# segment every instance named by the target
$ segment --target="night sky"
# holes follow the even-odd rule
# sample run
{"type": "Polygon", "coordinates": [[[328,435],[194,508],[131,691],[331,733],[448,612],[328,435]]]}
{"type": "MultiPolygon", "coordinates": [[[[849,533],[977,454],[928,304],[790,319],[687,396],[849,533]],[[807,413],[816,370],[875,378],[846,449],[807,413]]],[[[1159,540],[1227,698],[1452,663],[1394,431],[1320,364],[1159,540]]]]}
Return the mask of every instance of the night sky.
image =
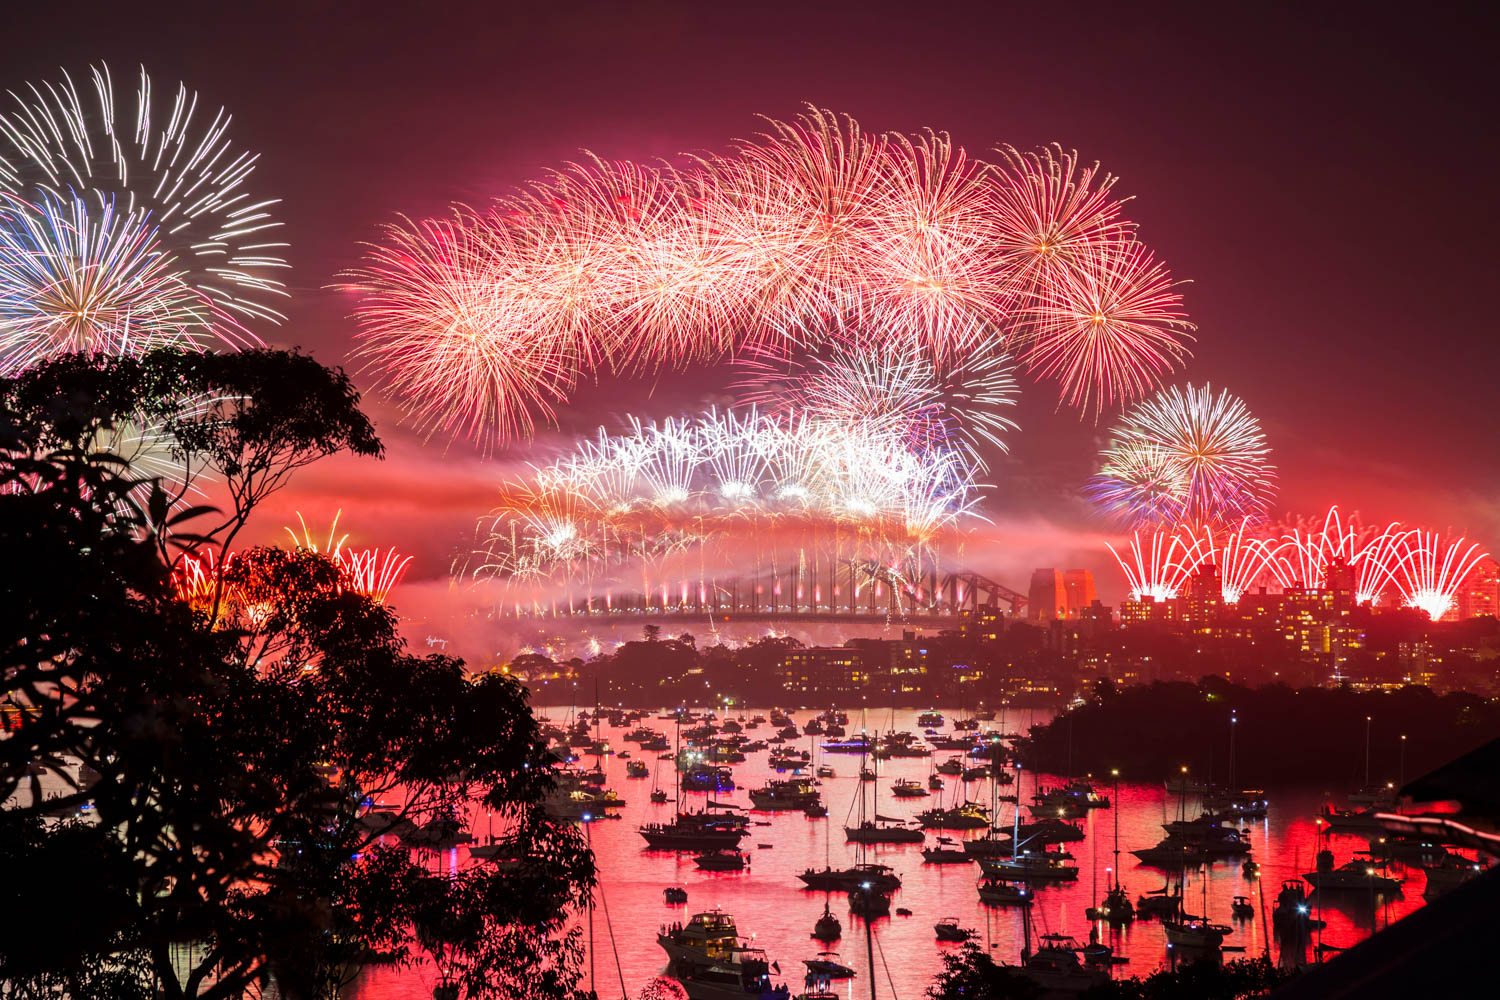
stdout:
{"type": "MultiPolygon", "coordinates": [[[[4,13],[7,89],[108,59],[120,84],[142,62],[162,89],[180,79],[234,114],[233,141],[263,154],[253,190],[280,199],[292,270],[288,324],[256,331],[276,346],[302,345],[327,364],[344,364],[354,328],[348,295],[328,288],[393,213],[434,214],[454,199],[478,204],[589,148],[607,158],[649,158],[722,147],[756,130],[756,113],[790,119],[808,102],[854,115],[869,131],[945,130],[977,155],[1002,142],[1025,148],[1055,141],[1114,172],[1143,238],[1181,278],[1199,338],[1184,379],[1238,392],[1265,424],[1280,472],[1282,509],[1309,513],[1336,501],[1376,522],[1400,518],[1467,533],[1500,548],[1500,422],[1496,416],[1495,226],[1494,24],[1413,4],[1387,17],[1360,5],[1192,5],[1143,11],[1140,5],[1040,4],[426,3],[386,14],[370,3],[225,4],[11,4],[4,13]]],[[[258,525],[267,540],[296,508],[320,524],[339,506],[356,543],[394,543],[418,554],[414,577],[439,578],[491,500],[501,470],[525,451],[483,461],[468,445],[420,441],[397,426],[395,409],[367,396],[391,453],[386,463],[333,461],[305,472],[258,525]]],[[[1106,428],[1055,407],[1055,390],[1028,381],[1010,459],[996,468],[989,508],[999,521],[1102,531],[1076,496],[1106,428]]],[[[663,416],[699,409],[715,381],[699,372],[581,391],[565,424],[584,430],[621,411],[663,416]]],[[[1056,553],[1056,563],[1086,561],[1081,551],[1056,553]]]]}

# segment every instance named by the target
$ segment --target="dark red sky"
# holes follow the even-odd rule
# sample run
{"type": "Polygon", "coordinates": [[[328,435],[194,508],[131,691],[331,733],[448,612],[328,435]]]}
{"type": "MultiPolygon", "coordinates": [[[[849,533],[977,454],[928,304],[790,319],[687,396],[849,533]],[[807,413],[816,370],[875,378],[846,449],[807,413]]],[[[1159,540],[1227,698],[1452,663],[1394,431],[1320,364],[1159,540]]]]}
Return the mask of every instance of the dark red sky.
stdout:
{"type": "MultiPolygon", "coordinates": [[[[1232,387],[1264,421],[1277,455],[1284,507],[1307,511],[1337,500],[1378,520],[1401,517],[1468,532],[1500,547],[1500,422],[1496,416],[1497,338],[1493,304],[1496,214],[1493,22],[1408,5],[1387,17],[1360,5],[1184,5],[1177,9],[1129,4],[802,3],[424,3],[385,15],[375,4],[23,4],[6,10],[6,87],[107,58],[118,72],[140,61],[164,84],[180,78],[233,111],[235,140],[264,154],[255,187],[282,199],[295,291],[285,328],[259,331],[269,342],[303,345],[327,363],[343,363],[353,328],[347,298],[323,289],[394,212],[434,213],[450,200],[483,201],[588,147],[607,157],[651,157],[716,147],[755,130],[755,113],[790,118],[805,100],[854,115],[870,130],[944,129],[976,153],[1003,142],[1025,147],[1056,141],[1117,173],[1143,235],[1181,277],[1200,338],[1185,378],[1232,387]]],[[[496,474],[463,445],[423,447],[396,427],[391,411],[371,400],[392,453],[386,464],[338,462],[305,475],[275,511],[342,505],[357,541],[393,541],[420,554],[419,575],[433,576],[485,506],[496,474]]],[[[1100,429],[1054,409],[1049,388],[1036,387],[1025,402],[1011,462],[1001,470],[991,508],[1085,526],[1074,492],[1089,470],[1100,429]]],[[[654,387],[584,394],[574,418],[582,425],[623,408],[665,414],[698,406],[702,379],[666,379],[654,387]]]]}

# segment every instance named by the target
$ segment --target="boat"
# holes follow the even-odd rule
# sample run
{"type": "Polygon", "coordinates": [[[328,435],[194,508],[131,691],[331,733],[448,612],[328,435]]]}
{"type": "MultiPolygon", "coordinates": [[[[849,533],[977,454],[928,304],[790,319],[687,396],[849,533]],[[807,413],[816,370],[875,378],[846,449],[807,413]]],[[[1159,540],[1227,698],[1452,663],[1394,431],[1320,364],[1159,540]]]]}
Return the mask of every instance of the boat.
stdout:
{"type": "Polygon", "coordinates": [[[1212,786],[1205,782],[1189,779],[1185,774],[1175,778],[1169,779],[1165,782],[1165,789],[1168,794],[1181,796],[1194,795],[1206,795],[1213,791],[1212,786]]]}
{"type": "Polygon", "coordinates": [[[656,823],[644,825],[638,829],[651,850],[684,850],[695,851],[737,848],[739,842],[748,832],[745,817],[731,814],[714,814],[700,812],[680,814],[671,824],[656,823]]]}
{"type": "Polygon", "coordinates": [[[706,964],[685,965],[674,963],[668,970],[679,982],[690,1000],[791,1000],[790,990],[784,985],[774,985],[771,980],[771,964],[761,948],[737,947],[732,959],[706,964]]]}
{"type": "Polygon", "coordinates": [[[975,936],[976,931],[960,926],[957,917],[945,917],[934,925],[934,930],[937,940],[947,942],[962,943],[975,936]]]}
{"type": "Polygon", "coordinates": [[[855,977],[855,970],[837,961],[839,955],[834,952],[825,951],[819,952],[817,958],[810,960],[803,960],[803,964],[808,967],[809,975],[823,979],[831,980],[850,979],[855,977]]]}
{"type": "Polygon", "coordinates": [[[817,777],[821,779],[828,778],[832,778],[836,777],[836,773],[833,767],[829,765],[819,765],[815,772],[817,777]]]}
{"type": "Polygon", "coordinates": [[[1192,951],[1217,951],[1226,936],[1232,932],[1232,927],[1211,923],[1206,917],[1183,914],[1176,918],[1163,920],[1162,925],[1170,948],[1192,951]]]}
{"type": "Polygon", "coordinates": [[[685,904],[688,900],[688,895],[685,888],[673,886],[663,890],[664,901],[669,904],[674,905],[685,904]]]}
{"type": "Polygon", "coordinates": [[[660,928],[657,940],[668,956],[669,963],[695,965],[733,960],[735,951],[739,945],[739,936],[733,917],[716,908],[709,911],[694,914],[686,924],[674,924],[660,928]]]}
{"type": "Polygon", "coordinates": [[[922,843],[926,838],[921,829],[900,825],[901,821],[882,818],[875,821],[867,820],[857,826],[845,828],[847,841],[864,844],[922,843]]]}
{"type": "Polygon", "coordinates": [[[1384,828],[1377,818],[1377,809],[1359,810],[1340,810],[1327,806],[1321,813],[1321,817],[1330,831],[1384,834],[1384,828]]]}
{"type": "Polygon", "coordinates": [[[642,761],[632,760],[627,764],[626,771],[627,778],[647,778],[650,774],[650,768],[642,761]]]}
{"type": "Polygon", "coordinates": [[[458,845],[472,843],[473,837],[464,828],[462,822],[453,816],[439,816],[421,826],[400,835],[399,840],[404,846],[440,850],[446,850],[458,845]]]}
{"type": "Polygon", "coordinates": [[[1173,892],[1167,885],[1158,890],[1152,890],[1145,895],[1138,896],[1135,905],[1136,914],[1141,918],[1157,918],[1168,919],[1173,918],[1180,912],[1182,907],[1180,886],[1173,892]]]}
{"type": "Polygon", "coordinates": [[[1067,864],[1065,860],[1044,852],[1032,853],[1023,850],[1018,856],[1006,858],[978,858],[982,873],[989,878],[1034,881],[1069,881],[1077,879],[1080,870],[1075,866],[1067,864]]]}
{"type": "Polygon", "coordinates": [[[1022,842],[1034,841],[1040,845],[1047,845],[1081,841],[1086,837],[1080,828],[1055,817],[1049,817],[1032,822],[1019,824],[1016,836],[1022,842]]]}
{"type": "Polygon", "coordinates": [[[1260,864],[1251,858],[1247,858],[1242,865],[1242,874],[1247,879],[1256,877],[1260,872],[1260,864]]]}
{"type": "Polygon", "coordinates": [[[862,782],[872,782],[876,780],[876,774],[874,770],[862,767],[859,773],[859,777],[862,782]]]}
{"type": "Polygon", "coordinates": [[[1198,867],[1206,859],[1206,855],[1193,844],[1165,838],[1155,846],[1130,852],[1144,864],[1170,869],[1177,869],[1185,867],[1198,867]]]}
{"type": "Polygon", "coordinates": [[[409,818],[387,810],[372,810],[359,818],[357,822],[363,831],[373,836],[393,835],[399,837],[415,830],[416,826],[409,818]]]}
{"type": "Polygon", "coordinates": [[[1044,996],[1052,997],[1082,994],[1108,982],[1109,978],[1107,971],[1086,966],[1080,956],[1086,949],[1075,940],[1067,935],[1047,934],[1041,936],[1041,943],[1034,953],[1023,949],[1020,973],[1042,988],[1044,996]]]}
{"type": "Polygon", "coordinates": [[[867,889],[863,888],[848,891],[848,898],[851,914],[870,920],[888,916],[891,912],[891,900],[887,895],[872,888],[867,889]]]}
{"type": "Polygon", "coordinates": [[[808,804],[802,810],[808,818],[822,818],[828,816],[828,808],[820,801],[816,801],[808,804]]]}
{"type": "Polygon", "coordinates": [[[1424,899],[1431,900],[1440,896],[1475,877],[1483,871],[1483,866],[1477,862],[1456,856],[1442,864],[1422,866],[1427,877],[1423,893],[1424,899]]]}
{"type": "Polygon", "coordinates": [[[825,910],[815,923],[811,936],[816,939],[825,943],[837,940],[841,937],[841,923],[833,914],[825,902],[825,910]]]}
{"type": "Polygon", "coordinates": [[[1305,874],[1301,877],[1316,889],[1323,892],[1352,891],[1391,894],[1400,894],[1402,882],[1379,872],[1373,863],[1356,859],[1334,868],[1332,852],[1326,850],[1319,852],[1316,871],[1305,874]]]}
{"type": "Polygon", "coordinates": [[[1292,879],[1283,882],[1271,915],[1272,925],[1279,935],[1292,937],[1305,936],[1311,931],[1325,926],[1324,922],[1311,916],[1311,910],[1305,887],[1300,880],[1292,879]]]}
{"type": "Polygon", "coordinates": [[[945,786],[943,779],[939,776],[935,774],[929,776],[928,781],[928,788],[932,791],[942,791],[945,786]]]}
{"type": "Polygon", "coordinates": [[[848,891],[862,888],[866,883],[879,892],[891,892],[901,887],[901,880],[889,866],[871,863],[858,865],[845,869],[826,868],[820,871],[808,869],[798,876],[807,888],[820,891],[848,891]]]}
{"type": "Polygon", "coordinates": [[[928,711],[919,714],[916,721],[917,725],[926,728],[941,728],[944,724],[944,718],[941,713],[934,711],[928,711]]]}
{"type": "Polygon", "coordinates": [[[945,864],[968,863],[974,860],[973,856],[958,846],[941,846],[925,847],[921,852],[925,863],[932,864],[945,864]]]}
{"type": "Polygon", "coordinates": [[[939,775],[960,776],[964,773],[964,762],[959,758],[951,758],[936,766],[935,770],[939,775]]]}
{"type": "Polygon", "coordinates": [[[654,804],[665,804],[668,800],[667,792],[658,789],[651,792],[648,799],[654,804]]]}
{"type": "Polygon", "coordinates": [[[691,792],[715,792],[732,790],[736,787],[732,773],[728,767],[700,763],[692,765],[681,775],[681,790],[691,792]]]}
{"type": "Polygon", "coordinates": [[[892,786],[891,790],[893,795],[898,798],[926,798],[929,792],[919,783],[910,779],[898,779],[892,786]]]}
{"type": "Polygon", "coordinates": [[[810,780],[804,777],[785,780],[773,780],[763,787],[748,792],[753,809],[764,811],[795,810],[805,810],[808,806],[820,803],[820,795],[810,780]]]}
{"type": "Polygon", "coordinates": [[[1099,906],[1088,908],[1085,912],[1089,920],[1103,920],[1116,927],[1133,922],[1136,916],[1135,908],[1123,887],[1117,883],[1106,894],[1099,906]]]}
{"type": "Polygon", "coordinates": [[[989,833],[981,837],[969,840],[963,842],[962,846],[965,852],[972,857],[978,858],[989,857],[1008,857],[1013,853],[1012,846],[1014,842],[1011,835],[992,829],[989,833]]]}
{"type": "Polygon", "coordinates": [[[1234,896],[1231,903],[1230,910],[1233,917],[1239,919],[1253,919],[1255,912],[1254,908],[1247,896],[1234,896]]]}
{"type": "Polygon", "coordinates": [[[924,828],[964,830],[969,829],[981,829],[992,825],[987,809],[977,803],[967,802],[949,809],[932,809],[921,812],[917,817],[924,828]]]}
{"type": "Polygon", "coordinates": [[[745,869],[748,863],[748,856],[743,852],[736,850],[730,851],[712,851],[700,854],[695,859],[695,865],[700,869],[707,871],[739,871],[745,869]]]}
{"type": "Polygon", "coordinates": [[[1033,901],[1033,894],[1029,883],[1023,879],[1003,878],[988,878],[978,884],[978,895],[982,904],[1000,906],[1016,906],[1029,907],[1033,901]]]}
{"type": "Polygon", "coordinates": [[[873,747],[873,742],[861,735],[856,737],[826,740],[819,745],[825,753],[846,753],[861,754],[868,753],[873,747]]]}

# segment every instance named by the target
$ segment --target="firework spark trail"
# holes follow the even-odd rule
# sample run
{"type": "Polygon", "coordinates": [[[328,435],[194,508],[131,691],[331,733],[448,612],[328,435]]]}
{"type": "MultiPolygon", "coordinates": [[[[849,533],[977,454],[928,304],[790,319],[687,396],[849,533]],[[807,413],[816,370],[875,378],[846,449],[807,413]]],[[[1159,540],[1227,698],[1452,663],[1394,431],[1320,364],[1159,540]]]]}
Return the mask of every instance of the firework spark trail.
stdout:
{"type": "Polygon", "coordinates": [[[1141,397],[1185,358],[1191,333],[1176,285],[1120,217],[1112,179],[1059,150],[1028,156],[1008,150],[1004,169],[973,159],[943,134],[872,136],[850,119],[812,108],[795,123],[768,121],[762,135],[735,143],[728,154],[694,157],[682,170],[586,158],[481,211],[458,207],[449,219],[398,223],[352,276],[361,297],[359,355],[425,431],[471,436],[487,447],[526,437],[586,378],[604,371],[635,373],[749,356],[775,365],[834,345],[880,357],[927,363],[943,378],[980,352],[988,365],[1014,354],[1033,372],[1061,381],[1065,401],[1086,411],[1141,397]]]}
{"type": "Polygon", "coordinates": [[[1329,567],[1336,563],[1352,566],[1361,550],[1356,541],[1356,529],[1344,524],[1337,506],[1333,505],[1317,528],[1296,525],[1273,546],[1270,567],[1283,587],[1318,588],[1326,586],[1329,567]]]}
{"type": "Polygon", "coordinates": [[[246,189],[258,157],[234,148],[228,137],[229,115],[200,109],[197,95],[180,85],[167,108],[153,104],[151,79],[142,69],[132,101],[117,93],[107,66],[93,67],[90,86],[78,87],[70,77],[11,93],[12,107],[0,111],[0,192],[7,206],[0,225],[0,356],[7,368],[72,347],[117,353],[167,343],[234,348],[256,340],[243,323],[282,321],[270,302],[286,293],[275,274],[286,265],[270,233],[280,225],[269,213],[274,201],[256,201],[246,189]]]}
{"type": "Polygon", "coordinates": [[[320,543],[312,533],[300,511],[296,512],[301,534],[286,525],[283,529],[291,540],[294,548],[320,555],[333,561],[339,567],[341,587],[383,605],[406,572],[413,557],[400,555],[394,547],[382,550],[378,547],[361,550],[344,547],[349,533],[339,533],[339,523],[342,513],[340,509],[335,512],[324,540],[320,543]]]}
{"type": "Polygon", "coordinates": [[[1232,531],[1225,529],[1218,531],[1205,525],[1197,535],[1188,534],[1191,541],[1184,544],[1185,553],[1183,561],[1195,568],[1206,565],[1215,565],[1220,573],[1222,599],[1226,605],[1236,604],[1242,596],[1266,576],[1274,551],[1266,540],[1245,535],[1252,523],[1246,518],[1232,531]]]}
{"type": "Polygon", "coordinates": [[[1112,512],[1133,525],[1197,524],[1223,525],[1264,516],[1273,495],[1275,472],[1267,460],[1270,451],[1260,425],[1240,399],[1222,390],[1216,397],[1208,385],[1199,390],[1190,385],[1182,389],[1173,386],[1127,412],[1113,432],[1103,454],[1102,471],[1091,479],[1085,491],[1112,512]]]}
{"type": "Polygon", "coordinates": [[[1452,608],[1456,593],[1477,564],[1489,554],[1477,543],[1471,543],[1465,548],[1466,539],[1461,537],[1446,543],[1437,533],[1415,529],[1405,534],[1398,544],[1400,556],[1394,577],[1407,605],[1425,611],[1434,622],[1440,619],[1452,608]]]}
{"type": "Polygon", "coordinates": [[[1151,530],[1144,545],[1139,531],[1125,554],[1108,545],[1124,574],[1133,600],[1149,595],[1159,600],[1175,597],[1197,567],[1213,564],[1220,570],[1224,603],[1234,604],[1255,585],[1267,585],[1281,591],[1352,586],[1355,605],[1380,605],[1389,593],[1396,591],[1402,604],[1425,611],[1435,622],[1451,610],[1456,594],[1486,554],[1478,543],[1445,539],[1437,533],[1403,526],[1393,521],[1380,530],[1362,524],[1357,515],[1346,518],[1335,504],[1320,519],[1297,520],[1279,533],[1246,518],[1233,530],[1204,525],[1151,530]],[[1347,574],[1334,574],[1337,567],[1347,567],[1347,574]]]}
{"type": "Polygon", "coordinates": [[[1400,529],[1400,522],[1391,522],[1384,530],[1376,533],[1360,547],[1353,560],[1357,572],[1356,585],[1356,603],[1378,605],[1387,591],[1395,585],[1395,576],[1401,560],[1401,546],[1406,533],[1400,529]]]}
{"type": "Polygon", "coordinates": [[[1141,531],[1133,533],[1130,547],[1123,556],[1111,543],[1105,543],[1125,575],[1131,598],[1138,601],[1148,597],[1160,602],[1177,597],[1198,565],[1201,552],[1181,533],[1163,530],[1154,530],[1147,533],[1146,545],[1142,544],[1141,531]]]}

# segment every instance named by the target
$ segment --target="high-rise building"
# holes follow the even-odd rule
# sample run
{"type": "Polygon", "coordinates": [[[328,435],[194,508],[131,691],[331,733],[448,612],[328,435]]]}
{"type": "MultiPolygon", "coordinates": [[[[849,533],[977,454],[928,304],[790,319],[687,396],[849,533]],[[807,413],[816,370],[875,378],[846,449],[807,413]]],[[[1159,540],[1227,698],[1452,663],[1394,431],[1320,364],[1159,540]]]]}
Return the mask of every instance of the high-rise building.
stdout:
{"type": "Polygon", "coordinates": [[[1500,617],[1500,571],[1500,563],[1493,558],[1487,557],[1475,566],[1459,589],[1455,597],[1454,605],[1459,618],[1471,618],[1485,616],[1500,617]]]}
{"type": "Polygon", "coordinates": [[[1034,571],[1028,596],[1028,618],[1044,622],[1056,619],[1076,618],[1098,598],[1092,573],[1084,569],[1059,570],[1055,568],[1040,568],[1034,571]]]}
{"type": "Polygon", "coordinates": [[[833,697],[865,686],[871,678],[862,650],[845,647],[806,647],[787,651],[781,660],[782,687],[785,692],[820,697],[833,697]]]}
{"type": "Polygon", "coordinates": [[[1063,573],[1056,568],[1039,568],[1034,571],[1028,594],[1028,617],[1034,620],[1045,622],[1067,617],[1068,611],[1068,596],[1063,573]]]}

